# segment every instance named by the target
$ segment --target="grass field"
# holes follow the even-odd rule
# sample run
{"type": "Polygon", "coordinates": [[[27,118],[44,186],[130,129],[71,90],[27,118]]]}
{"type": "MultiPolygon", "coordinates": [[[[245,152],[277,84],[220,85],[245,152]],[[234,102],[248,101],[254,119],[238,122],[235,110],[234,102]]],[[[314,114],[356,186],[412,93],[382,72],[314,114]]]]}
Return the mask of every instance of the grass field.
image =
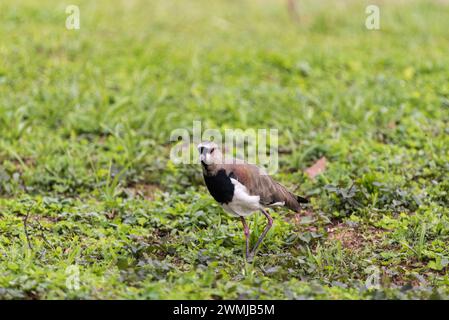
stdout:
{"type": "MultiPolygon", "coordinates": [[[[365,29],[366,1],[300,1],[300,23],[290,19],[285,1],[266,0],[224,1],[76,1],[80,9],[81,29],[66,30],[66,3],[51,1],[0,1],[0,299],[51,299],[64,298],[99,299],[316,299],[449,298],[449,2],[441,1],[372,1],[380,6],[381,30],[372,31],[365,29]],[[311,205],[302,216],[280,210],[273,214],[275,223],[253,263],[244,263],[244,237],[239,220],[226,215],[207,192],[198,165],[174,165],[169,159],[171,130],[192,127],[193,120],[200,120],[205,128],[278,128],[281,148],[280,170],[274,177],[291,189],[311,198],[311,205]],[[311,180],[303,171],[324,156],[328,163],[324,173],[311,180]]],[[[252,215],[253,242],[266,223],[261,215],[252,215]]]]}

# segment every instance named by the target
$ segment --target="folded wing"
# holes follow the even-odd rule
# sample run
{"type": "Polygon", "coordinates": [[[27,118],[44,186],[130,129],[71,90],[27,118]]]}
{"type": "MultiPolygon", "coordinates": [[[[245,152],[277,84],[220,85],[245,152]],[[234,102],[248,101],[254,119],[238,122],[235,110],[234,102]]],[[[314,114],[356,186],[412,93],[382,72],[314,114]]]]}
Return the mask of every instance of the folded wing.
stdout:
{"type": "Polygon", "coordinates": [[[226,170],[228,175],[232,178],[236,179],[246,187],[251,195],[255,195],[260,196],[260,203],[265,206],[269,206],[275,204],[282,204],[292,210],[297,212],[301,209],[300,202],[307,202],[307,199],[295,195],[289,191],[282,185],[274,180],[273,178],[268,175],[263,173],[257,166],[245,163],[243,164],[235,164],[227,165],[226,170]]]}

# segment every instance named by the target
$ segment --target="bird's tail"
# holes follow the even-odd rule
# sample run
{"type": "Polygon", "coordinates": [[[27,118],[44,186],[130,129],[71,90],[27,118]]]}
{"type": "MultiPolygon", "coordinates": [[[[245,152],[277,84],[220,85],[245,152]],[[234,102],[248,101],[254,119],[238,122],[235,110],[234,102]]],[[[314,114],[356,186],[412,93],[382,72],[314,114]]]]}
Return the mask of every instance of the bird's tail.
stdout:
{"type": "Polygon", "coordinates": [[[301,203],[309,203],[309,199],[306,198],[301,196],[295,195],[298,202],[301,203]]]}

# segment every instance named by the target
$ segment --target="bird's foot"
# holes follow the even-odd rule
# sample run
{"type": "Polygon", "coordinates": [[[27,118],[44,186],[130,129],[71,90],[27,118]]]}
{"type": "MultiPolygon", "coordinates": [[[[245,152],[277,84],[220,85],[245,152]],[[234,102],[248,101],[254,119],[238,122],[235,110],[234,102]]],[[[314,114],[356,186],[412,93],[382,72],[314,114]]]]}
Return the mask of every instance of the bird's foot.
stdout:
{"type": "Polygon", "coordinates": [[[246,255],[246,260],[249,264],[250,263],[254,260],[254,253],[252,252],[246,255]]]}

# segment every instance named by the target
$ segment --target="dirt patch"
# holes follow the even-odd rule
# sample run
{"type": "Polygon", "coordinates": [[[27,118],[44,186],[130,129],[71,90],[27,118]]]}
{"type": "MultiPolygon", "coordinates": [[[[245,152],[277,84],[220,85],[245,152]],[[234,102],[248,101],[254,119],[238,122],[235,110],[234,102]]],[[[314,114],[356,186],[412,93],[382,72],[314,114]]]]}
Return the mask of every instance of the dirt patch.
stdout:
{"type": "Polygon", "coordinates": [[[325,157],[321,157],[320,159],[316,161],[313,165],[305,170],[305,172],[309,177],[309,178],[313,179],[318,175],[322,173],[326,170],[327,163],[327,159],[325,157]]]}
{"type": "Polygon", "coordinates": [[[356,230],[343,224],[338,224],[338,225],[327,228],[328,236],[329,241],[340,241],[343,247],[353,249],[359,249],[363,244],[363,240],[362,236],[357,233],[356,230]]]}
{"type": "Polygon", "coordinates": [[[143,198],[147,200],[153,200],[154,198],[155,193],[159,190],[160,190],[158,186],[157,185],[149,184],[137,184],[130,187],[126,188],[126,192],[129,196],[134,197],[139,197],[143,198]]]}
{"type": "Polygon", "coordinates": [[[25,157],[23,158],[17,158],[9,159],[9,161],[13,163],[17,171],[21,173],[24,171],[24,166],[29,167],[35,167],[36,165],[36,160],[33,158],[29,157],[25,157]]]}
{"type": "Polygon", "coordinates": [[[365,247],[368,243],[372,244],[380,241],[381,237],[383,231],[373,227],[369,227],[363,230],[357,227],[353,227],[345,223],[337,223],[339,224],[332,225],[327,228],[328,236],[328,241],[340,241],[343,247],[356,250],[365,247]]]}

